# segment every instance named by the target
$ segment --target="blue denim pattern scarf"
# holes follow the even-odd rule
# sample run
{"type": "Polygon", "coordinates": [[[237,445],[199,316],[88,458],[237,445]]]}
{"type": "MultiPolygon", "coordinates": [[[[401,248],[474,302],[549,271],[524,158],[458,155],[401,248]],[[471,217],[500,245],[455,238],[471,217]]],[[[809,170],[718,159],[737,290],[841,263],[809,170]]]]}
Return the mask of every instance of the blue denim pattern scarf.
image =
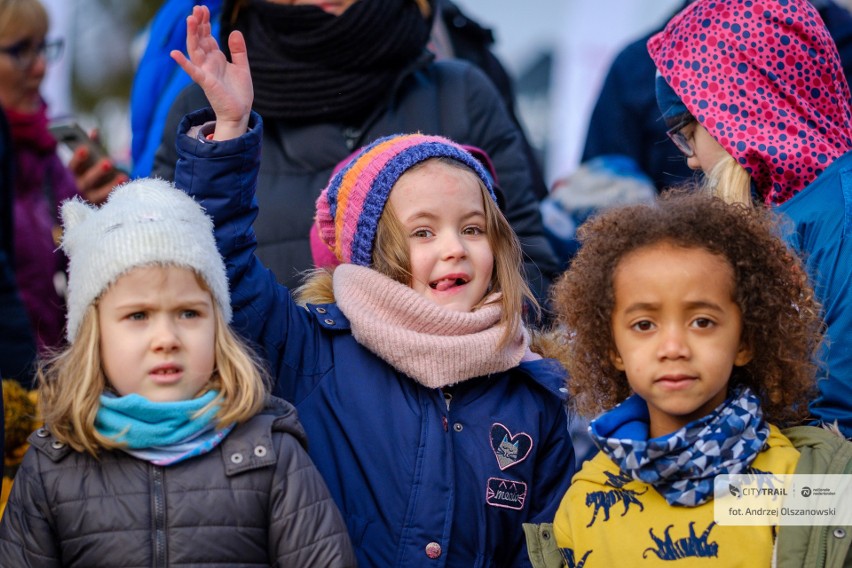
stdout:
{"type": "Polygon", "coordinates": [[[656,438],[648,439],[649,418],[646,401],[634,394],[616,407],[591,422],[589,430],[595,444],[625,472],[635,479],[652,485],[670,505],[692,507],[700,505],[713,498],[713,477],[722,474],[735,474],[744,472],[763,449],[769,436],[769,426],[764,419],[759,399],[746,387],[736,387],[723,403],[707,416],[688,424],[674,433],[656,438]]]}

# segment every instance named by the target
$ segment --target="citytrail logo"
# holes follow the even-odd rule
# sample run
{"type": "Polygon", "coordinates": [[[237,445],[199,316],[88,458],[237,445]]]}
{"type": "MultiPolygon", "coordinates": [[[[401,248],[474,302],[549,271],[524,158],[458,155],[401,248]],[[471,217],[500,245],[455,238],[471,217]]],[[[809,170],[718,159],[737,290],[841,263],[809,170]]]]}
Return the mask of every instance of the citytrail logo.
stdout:
{"type": "Polygon", "coordinates": [[[743,487],[729,482],[728,487],[729,492],[734,498],[741,499],[744,497],[775,497],[788,495],[786,487],[751,487],[747,486],[743,487]]]}
{"type": "Polygon", "coordinates": [[[786,495],[784,491],[779,492],[777,489],[782,483],[780,479],[774,475],[750,466],[746,471],[740,474],[728,476],[728,491],[730,495],[738,499],[749,496],[753,497],[764,496],[771,496],[773,499],[778,496],[786,495]]]}
{"type": "Polygon", "coordinates": [[[756,487],[744,487],[742,490],[742,495],[755,497],[760,496],[787,496],[788,494],[786,487],[766,487],[762,488],[756,487]]]}

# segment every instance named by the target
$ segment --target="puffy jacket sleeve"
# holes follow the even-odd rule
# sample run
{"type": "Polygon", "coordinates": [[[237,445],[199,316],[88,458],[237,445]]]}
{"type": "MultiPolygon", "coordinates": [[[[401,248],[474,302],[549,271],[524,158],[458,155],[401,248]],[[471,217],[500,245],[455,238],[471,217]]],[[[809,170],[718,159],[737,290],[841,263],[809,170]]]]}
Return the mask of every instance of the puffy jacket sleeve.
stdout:
{"type": "Polygon", "coordinates": [[[826,337],[817,358],[820,368],[816,385],[819,395],[810,401],[811,416],[819,422],[826,424],[837,423],[844,436],[852,438],[852,214],[852,150],[836,160],[805,189],[774,209],[786,218],[784,225],[786,241],[803,259],[815,293],[821,304],[826,337]]]}
{"type": "MultiPolygon", "coordinates": [[[[530,496],[530,508],[528,522],[536,525],[553,523],[560,503],[567,491],[576,470],[575,457],[571,438],[568,432],[568,420],[566,411],[561,408],[556,414],[547,438],[542,441],[544,445],[536,467],[537,475],[531,486],[537,488],[530,496]]],[[[523,549],[514,566],[527,566],[531,558],[527,549],[529,542],[525,540],[523,549]]]]}
{"type": "Polygon", "coordinates": [[[262,122],[260,116],[253,112],[249,125],[249,131],[241,137],[233,140],[210,143],[188,135],[191,127],[201,125],[216,118],[210,108],[188,114],[180,124],[176,144],[178,155],[174,182],[202,205],[213,220],[217,246],[225,261],[233,310],[232,328],[259,349],[269,364],[271,373],[279,382],[297,379],[295,368],[305,364],[298,359],[298,353],[314,353],[316,344],[323,340],[317,326],[311,324],[310,314],[293,301],[287,288],[277,282],[275,275],[261,264],[254,254],[256,239],[252,224],[257,215],[258,208],[255,196],[262,138],[262,122]]]}
{"type": "Polygon", "coordinates": [[[544,450],[541,452],[537,469],[538,475],[534,483],[537,490],[532,497],[530,512],[530,520],[534,523],[548,523],[553,521],[560,501],[565,494],[576,471],[575,456],[571,437],[568,433],[568,420],[566,410],[560,410],[545,442],[544,450]]]}
{"type": "Polygon", "coordinates": [[[37,450],[31,447],[27,452],[16,476],[7,505],[0,524],[0,564],[5,567],[38,568],[61,567],[61,561],[48,500],[38,470],[38,459],[37,450]]]}
{"type": "Polygon", "coordinates": [[[280,437],[279,457],[270,496],[269,540],[270,546],[270,560],[277,560],[277,566],[300,566],[355,567],[356,561],[345,524],[339,511],[318,471],[305,450],[295,437],[285,434],[280,437]]]}
{"type": "MultiPolygon", "coordinates": [[[[476,67],[455,62],[448,62],[443,65],[456,65],[462,73],[462,85],[465,95],[465,118],[455,114],[450,120],[444,116],[443,123],[467,120],[467,135],[454,134],[459,125],[448,125],[457,141],[474,145],[486,151],[494,164],[499,184],[505,199],[504,214],[518,236],[522,246],[528,282],[534,294],[540,301],[544,302],[550,283],[559,271],[559,264],[544,233],[539,207],[539,201],[534,190],[533,164],[529,163],[524,151],[524,136],[513,122],[496,89],[484,73],[476,67]]],[[[443,78],[452,77],[453,73],[448,73],[443,78]]]]}

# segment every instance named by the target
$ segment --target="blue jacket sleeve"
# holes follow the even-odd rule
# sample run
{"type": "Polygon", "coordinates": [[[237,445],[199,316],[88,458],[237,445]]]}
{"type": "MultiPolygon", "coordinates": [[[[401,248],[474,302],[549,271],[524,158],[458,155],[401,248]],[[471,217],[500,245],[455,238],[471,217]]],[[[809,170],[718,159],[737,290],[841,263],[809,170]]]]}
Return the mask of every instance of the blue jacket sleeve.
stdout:
{"type": "MultiPolygon", "coordinates": [[[[260,116],[253,112],[247,134],[236,139],[218,142],[209,142],[187,135],[191,127],[201,125],[216,118],[210,108],[188,114],[180,124],[176,141],[178,156],[174,182],[202,205],[213,220],[216,242],[226,264],[233,311],[232,328],[255,347],[268,362],[271,374],[278,381],[295,379],[296,373],[300,373],[302,364],[294,354],[315,351],[315,342],[320,340],[320,333],[310,323],[308,312],[295,304],[287,288],[278,283],[273,273],[264,267],[254,254],[256,239],[252,225],[258,210],[255,194],[262,138],[262,122],[260,116]]],[[[280,383],[276,391],[281,392],[280,383]]]]}
{"type": "Polygon", "coordinates": [[[148,26],[148,39],[145,50],[134,75],[130,98],[130,105],[132,140],[131,146],[132,178],[151,175],[155,152],[160,144],[169,111],[177,95],[192,81],[170,56],[170,52],[174,49],[185,51],[186,33],[186,16],[191,12],[194,5],[206,5],[210,10],[211,35],[218,39],[222,0],[165,0],[148,26]]]}
{"type": "MultiPolygon", "coordinates": [[[[576,470],[575,454],[568,430],[568,414],[563,410],[554,421],[548,437],[544,440],[545,446],[536,469],[537,473],[534,483],[535,491],[530,494],[530,513],[528,523],[538,524],[545,523],[553,523],[559,505],[568,488],[576,470]]],[[[525,539],[520,554],[512,566],[528,566],[529,556],[525,539]]]]}
{"type": "Polygon", "coordinates": [[[845,437],[852,437],[852,292],[852,174],[852,150],[836,160],[806,188],[776,208],[788,221],[785,237],[794,250],[802,256],[816,295],[822,306],[827,341],[823,344],[818,359],[821,369],[816,382],[818,396],[810,402],[811,416],[821,423],[832,424],[836,422],[845,437]]]}

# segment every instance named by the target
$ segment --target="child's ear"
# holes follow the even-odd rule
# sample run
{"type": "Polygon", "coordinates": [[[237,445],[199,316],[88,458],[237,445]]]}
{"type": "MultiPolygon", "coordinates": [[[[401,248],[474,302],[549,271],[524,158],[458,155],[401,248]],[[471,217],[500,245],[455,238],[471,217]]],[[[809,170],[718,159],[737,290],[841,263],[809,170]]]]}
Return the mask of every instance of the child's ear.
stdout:
{"type": "Polygon", "coordinates": [[[620,371],[625,371],[625,368],[623,360],[617,352],[611,350],[610,355],[610,360],[615,368],[620,371]]]}
{"type": "Polygon", "coordinates": [[[753,358],[754,354],[752,348],[744,340],[741,344],[734,361],[734,366],[744,366],[750,362],[753,358]]]}

